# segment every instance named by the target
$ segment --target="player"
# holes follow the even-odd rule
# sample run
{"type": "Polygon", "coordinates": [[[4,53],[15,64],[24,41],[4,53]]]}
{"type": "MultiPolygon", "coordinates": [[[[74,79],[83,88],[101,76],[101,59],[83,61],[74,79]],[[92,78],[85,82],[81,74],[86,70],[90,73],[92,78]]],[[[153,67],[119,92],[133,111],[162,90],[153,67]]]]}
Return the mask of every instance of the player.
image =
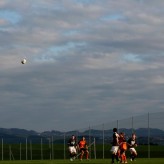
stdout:
{"type": "Polygon", "coordinates": [[[70,161],[73,161],[75,158],[77,154],[77,150],[76,137],[73,135],[72,135],[67,144],[68,144],[69,147],[68,147],[70,155],[70,161]]]}
{"type": "Polygon", "coordinates": [[[129,160],[134,161],[137,156],[137,152],[135,148],[136,146],[137,148],[136,136],[133,132],[132,137],[128,140],[130,155],[131,153],[130,158],[131,159],[129,160]]]}
{"type": "Polygon", "coordinates": [[[112,153],[112,164],[114,164],[114,159],[118,160],[116,161],[119,162],[118,152],[119,148],[119,134],[117,132],[117,128],[113,128],[113,138],[111,151],[112,153]]]}
{"type": "Polygon", "coordinates": [[[80,151],[81,155],[80,153],[80,160],[84,159],[83,158],[84,152],[86,154],[86,158],[88,161],[89,157],[89,153],[87,143],[85,138],[83,135],[82,139],[78,142],[78,147],[80,151]]]}
{"type": "Polygon", "coordinates": [[[128,142],[127,144],[125,137],[125,134],[121,132],[119,135],[119,147],[120,153],[121,163],[127,163],[126,152],[128,146],[128,142]]]}

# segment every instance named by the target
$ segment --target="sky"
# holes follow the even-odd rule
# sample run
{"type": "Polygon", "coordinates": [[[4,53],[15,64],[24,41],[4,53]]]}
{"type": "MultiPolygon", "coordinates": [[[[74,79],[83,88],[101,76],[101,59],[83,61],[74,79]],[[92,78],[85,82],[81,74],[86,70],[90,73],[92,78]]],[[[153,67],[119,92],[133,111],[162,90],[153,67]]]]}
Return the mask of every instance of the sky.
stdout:
{"type": "Polygon", "coordinates": [[[164,108],[164,20],[164,0],[70,0],[0,0],[0,117],[0,127],[5,128],[20,128],[39,131],[54,130],[66,131],[105,123],[111,121],[118,120],[151,112],[162,112],[164,108]],[[21,60],[25,58],[27,61],[26,65],[21,64],[21,60]]]}

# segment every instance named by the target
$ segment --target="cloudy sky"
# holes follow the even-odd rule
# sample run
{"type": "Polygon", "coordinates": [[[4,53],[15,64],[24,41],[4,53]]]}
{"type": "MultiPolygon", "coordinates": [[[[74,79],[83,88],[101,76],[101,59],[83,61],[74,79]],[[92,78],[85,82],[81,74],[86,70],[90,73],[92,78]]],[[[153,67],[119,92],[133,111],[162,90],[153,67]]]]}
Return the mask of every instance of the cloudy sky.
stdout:
{"type": "Polygon", "coordinates": [[[21,128],[38,131],[51,130],[59,130],[66,131],[94,125],[144,114],[150,112],[161,112],[164,108],[164,9],[164,0],[0,0],[0,117],[0,127],[7,128],[21,128]],[[19,62],[24,58],[27,58],[27,63],[23,65],[19,62]]]}

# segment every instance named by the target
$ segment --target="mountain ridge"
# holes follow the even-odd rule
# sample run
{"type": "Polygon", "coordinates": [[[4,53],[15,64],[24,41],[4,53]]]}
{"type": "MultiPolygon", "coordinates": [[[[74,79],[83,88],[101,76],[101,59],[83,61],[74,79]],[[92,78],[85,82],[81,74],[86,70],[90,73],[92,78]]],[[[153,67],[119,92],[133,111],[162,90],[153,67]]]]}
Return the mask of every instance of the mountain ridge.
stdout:
{"type": "MultiPolygon", "coordinates": [[[[107,136],[111,136],[113,132],[112,133],[112,129],[106,130],[100,130],[92,129],[86,130],[82,132],[78,131],[73,131],[63,132],[56,130],[47,131],[39,132],[33,130],[29,130],[16,128],[0,128],[0,136],[1,138],[3,134],[5,135],[9,135],[13,136],[22,137],[37,136],[47,137],[54,136],[64,136],[79,135],[88,135],[90,134],[95,136],[99,136],[103,133],[107,136]]],[[[138,137],[143,137],[148,136],[148,135],[150,132],[150,136],[157,136],[164,137],[164,131],[160,129],[154,128],[139,128],[134,130],[130,129],[123,128],[119,129],[119,132],[123,132],[128,135],[129,135],[134,132],[136,133],[138,137]]]]}

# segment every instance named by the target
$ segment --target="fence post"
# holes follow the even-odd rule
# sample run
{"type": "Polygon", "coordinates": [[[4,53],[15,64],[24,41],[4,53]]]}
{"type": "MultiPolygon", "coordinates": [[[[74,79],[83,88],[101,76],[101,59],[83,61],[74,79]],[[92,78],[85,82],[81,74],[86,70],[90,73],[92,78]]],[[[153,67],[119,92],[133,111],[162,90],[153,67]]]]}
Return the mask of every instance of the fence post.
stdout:
{"type": "Polygon", "coordinates": [[[9,158],[11,162],[11,146],[9,144],[9,158]]]}
{"type": "Polygon", "coordinates": [[[51,138],[47,139],[49,140],[49,152],[50,154],[49,153],[50,157],[50,161],[52,159],[51,146],[51,138]]]}
{"type": "Polygon", "coordinates": [[[104,158],[104,123],[103,125],[103,160],[104,158]]]}
{"type": "Polygon", "coordinates": [[[117,120],[117,129],[119,133],[119,120],[117,120]]]}
{"type": "Polygon", "coordinates": [[[41,139],[41,160],[43,160],[43,149],[42,138],[41,139]]]}
{"type": "Polygon", "coordinates": [[[148,112],[148,158],[150,158],[150,117],[148,112]]]}
{"type": "Polygon", "coordinates": [[[21,142],[20,144],[20,161],[21,159],[21,142]]]}
{"type": "Polygon", "coordinates": [[[52,137],[52,160],[54,160],[54,152],[53,139],[53,135],[52,137]]]}
{"type": "Polygon", "coordinates": [[[134,132],[134,128],[133,121],[133,115],[132,117],[132,134],[134,132]]]}
{"type": "Polygon", "coordinates": [[[30,139],[30,151],[31,161],[32,159],[32,141],[30,139]]]}
{"type": "Polygon", "coordinates": [[[2,161],[3,159],[3,137],[2,139],[2,161]]]}
{"type": "MultiPolygon", "coordinates": [[[[91,143],[91,129],[89,125],[89,146],[91,143]]],[[[89,147],[89,157],[91,160],[91,147],[89,147]]]]}
{"type": "Polygon", "coordinates": [[[76,130],[76,142],[77,144],[79,140],[78,131],[79,130],[76,130]]]}
{"type": "Polygon", "coordinates": [[[65,131],[64,133],[64,159],[66,159],[66,148],[65,150],[66,144],[66,140],[65,131]]]}
{"type": "Polygon", "coordinates": [[[28,154],[27,149],[27,137],[26,140],[26,160],[28,160],[27,154],[28,156],[27,152],[28,154]]]}
{"type": "Polygon", "coordinates": [[[94,137],[94,156],[96,160],[96,142],[94,137]]]}

